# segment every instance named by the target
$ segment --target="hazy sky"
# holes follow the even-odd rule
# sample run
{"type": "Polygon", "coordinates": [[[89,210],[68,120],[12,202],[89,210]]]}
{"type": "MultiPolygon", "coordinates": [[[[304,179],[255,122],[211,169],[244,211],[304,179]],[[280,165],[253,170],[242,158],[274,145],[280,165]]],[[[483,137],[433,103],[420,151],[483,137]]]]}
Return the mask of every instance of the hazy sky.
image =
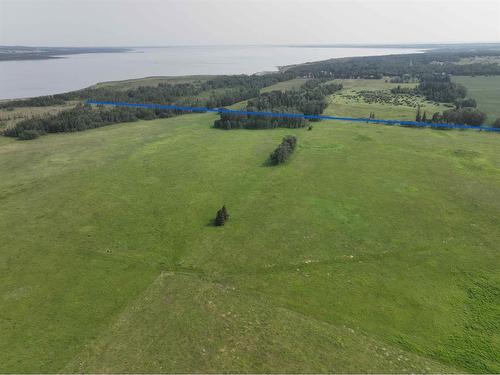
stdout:
{"type": "Polygon", "coordinates": [[[500,0],[350,0],[264,0],[104,0],[100,1],[84,0],[0,0],[0,45],[71,46],[107,46],[213,44],[290,44],[313,43],[384,43],[449,42],[500,42],[500,0]]]}

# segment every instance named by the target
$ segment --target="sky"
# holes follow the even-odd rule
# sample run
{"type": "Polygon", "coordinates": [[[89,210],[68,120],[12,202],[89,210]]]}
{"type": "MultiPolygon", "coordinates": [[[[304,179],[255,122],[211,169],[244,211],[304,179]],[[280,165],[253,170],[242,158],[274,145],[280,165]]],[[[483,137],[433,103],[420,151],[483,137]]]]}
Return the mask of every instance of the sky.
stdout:
{"type": "Polygon", "coordinates": [[[255,44],[331,44],[342,43],[365,44],[489,42],[500,42],[500,0],[277,0],[40,0],[0,0],[0,45],[57,46],[137,46],[255,44]]]}

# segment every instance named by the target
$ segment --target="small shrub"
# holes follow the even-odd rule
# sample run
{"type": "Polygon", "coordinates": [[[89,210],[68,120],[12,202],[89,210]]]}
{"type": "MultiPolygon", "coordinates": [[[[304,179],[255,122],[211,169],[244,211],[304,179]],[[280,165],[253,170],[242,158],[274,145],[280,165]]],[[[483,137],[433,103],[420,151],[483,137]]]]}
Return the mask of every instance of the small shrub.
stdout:
{"type": "Polygon", "coordinates": [[[36,130],[24,130],[17,134],[19,135],[16,137],[20,140],[30,140],[38,138],[40,135],[40,133],[36,130]]]}
{"type": "Polygon", "coordinates": [[[215,226],[224,226],[226,221],[229,220],[229,215],[225,205],[222,208],[217,211],[216,217],[214,222],[215,226]]]}
{"type": "Polygon", "coordinates": [[[229,215],[227,210],[225,206],[226,205],[224,205],[221,210],[224,217],[225,222],[226,221],[229,220],[229,215]]]}

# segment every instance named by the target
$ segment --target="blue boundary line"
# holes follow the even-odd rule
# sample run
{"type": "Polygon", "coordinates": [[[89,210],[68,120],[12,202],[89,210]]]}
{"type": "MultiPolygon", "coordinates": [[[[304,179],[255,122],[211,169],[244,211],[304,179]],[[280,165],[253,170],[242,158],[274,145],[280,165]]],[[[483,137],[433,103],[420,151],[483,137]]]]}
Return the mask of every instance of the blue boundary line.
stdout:
{"type": "Polygon", "coordinates": [[[298,118],[311,119],[331,120],[360,122],[364,122],[378,124],[395,125],[453,129],[469,129],[494,132],[500,132],[500,128],[496,128],[481,126],[476,126],[457,124],[429,123],[412,121],[380,119],[360,118],[332,116],[316,115],[309,115],[293,113],[282,113],[270,112],[252,111],[232,110],[225,108],[213,108],[154,104],[105,101],[87,100],[86,104],[103,105],[107,105],[119,107],[126,107],[154,109],[177,110],[191,112],[206,112],[223,113],[241,115],[268,116],[273,117],[298,118]]]}

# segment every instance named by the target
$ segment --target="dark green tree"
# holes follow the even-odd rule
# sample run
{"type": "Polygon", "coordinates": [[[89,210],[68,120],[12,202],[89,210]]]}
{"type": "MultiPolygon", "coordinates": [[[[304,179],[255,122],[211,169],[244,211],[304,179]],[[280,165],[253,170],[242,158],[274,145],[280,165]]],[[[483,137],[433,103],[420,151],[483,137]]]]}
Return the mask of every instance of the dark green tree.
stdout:
{"type": "Polygon", "coordinates": [[[416,118],[416,122],[421,122],[421,117],[420,108],[420,104],[417,108],[416,118]]]}
{"type": "Polygon", "coordinates": [[[217,212],[215,220],[215,226],[224,226],[225,222],[225,217],[224,213],[222,209],[219,209],[217,212]]]}
{"type": "Polygon", "coordinates": [[[225,205],[223,205],[221,210],[224,217],[224,219],[225,221],[229,220],[229,215],[225,205]]]}

